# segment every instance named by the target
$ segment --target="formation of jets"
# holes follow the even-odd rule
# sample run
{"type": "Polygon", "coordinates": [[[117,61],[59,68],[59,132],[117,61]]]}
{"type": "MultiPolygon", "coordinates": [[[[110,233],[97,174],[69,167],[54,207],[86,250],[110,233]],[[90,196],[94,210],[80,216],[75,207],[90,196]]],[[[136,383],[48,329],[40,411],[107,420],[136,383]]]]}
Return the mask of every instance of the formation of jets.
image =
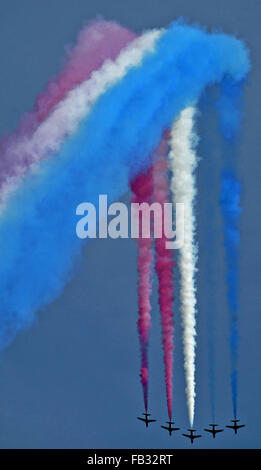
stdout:
{"type": "MultiPolygon", "coordinates": [[[[225,430],[223,429],[217,429],[218,425],[219,424],[209,424],[209,428],[205,428],[204,431],[211,433],[213,438],[215,438],[217,433],[223,432],[225,430]]],[[[194,440],[203,436],[199,434],[193,434],[197,431],[194,429],[188,429],[189,434],[185,433],[181,435],[191,440],[191,444],[193,444],[194,440]]],[[[164,425],[160,425],[162,426],[160,427],[168,431],[170,436],[172,435],[172,432],[180,430],[180,428],[172,426],[175,424],[173,421],[167,421],[168,426],[164,425]]],[[[238,429],[245,427],[245,425],[243,424],[236,424],[241,420],[237,419],[233,419],[235,420],[231,420],[233,424],[234,425],[226,425],[226,427],[231,429],[234,430],[235,434],[237,434],[238,429]]],[[[156,419],[153,419],[149,418],[150,414],[146,412],[142,415],[146,417],[138,417],[137,419],[144,422],[147,428],[150,423],[155,422],[156,422],[156,419]]]]}

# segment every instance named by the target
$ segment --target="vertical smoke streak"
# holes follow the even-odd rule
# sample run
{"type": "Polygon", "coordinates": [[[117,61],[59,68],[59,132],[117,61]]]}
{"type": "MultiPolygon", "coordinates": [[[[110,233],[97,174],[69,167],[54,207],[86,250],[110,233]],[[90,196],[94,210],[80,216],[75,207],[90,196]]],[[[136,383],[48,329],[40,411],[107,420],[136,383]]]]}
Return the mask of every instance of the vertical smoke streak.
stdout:
{"type": "MultiPolygon", "coordinates": [[[[151,318],[150,314],[151,308],[150,298],[152,289],[152,280],[151,276],[153,259],[152,248],[152,235],[148,238],[143,238],[139,233],[138,244],[138,323],[137,323],[139,335],[141,355],[141,362],[140,375],[143,392],[145,411],[148,412],[148,384],[149,380],[148,359],[148,353],[149,335],[151,324],[151,318]]],[[[131,188],[133,192],[132,202],[140,204],[144,202],[151,203],[151,197],[153,190],[153,179],[152,166],[149,170],[139,174],[131,183],[131,188]]],[[[137,216],[141,218],[141,213],[137,216]]]]}
{"type": "Polygon", "coordinates": [[[206,313],[207,341],[208,382],[209,388],[210,411],[212,424],[216,422],[216,345],[217,338],[216,331],[216,322],[219,315],[219,309],[216,288],[219,269],[219,261],[217,255],[213,256],[217,249],[218,240],[217,233],[217,212],[219,208],[216,204],[216,186],[219,186],[219,179],[217,167],[218,163],[216,158],[217,146],[213,146],[212,140],[215,136],[216,130],[216,122],[214,122],[214,117],[213,108],[215,96],[214,94],[215,90],[207,90],[201,98],[200,109],[200,114],[203,118],[200,124],[201,132],[204,136],[201,142],[201,150],[206,157],[201,168],[199,185],[201,188],[201,225],[203,228],[199,234],[199,244],[204,249],[203,266],[202,273],[207,282],[207,290],[204,283],[204,298],[203,302],[206,313]],[[208,191],[211,185],[213,191],[208,191]],[[210,181],[210,185],[205,183],[210,181]],[[207,230],[204,229],[207,225],[207,230]]]}
{"type": "MultiPolygon", "coordinates": [[[[212,202],[207,195],[206,200],[206,206],[207,206],[205,215],[208,224],[208,228],[205,239],[202,243],[207,247],[205,255],[206,256],[207,276],[208,284],[207,291],[205,295],[206,299],[207,313],[207,328],[208,336],[207,340],[208,344],[208,370],[209,382],[210,404],[212,422],[216,423],[216,333],[215,329],[217,314],[217,303],[215,287],[216,275],[216,265],[213,261],[213,254],[216,249],[217,238],[215,233],[216,229],[214,223],[215,214],[214,214],[212,202]]],[[[207,176],[209,180],[213,183],[213,179],[211,177],[211,170],[209,170],[207,176]]]]}
{"type": "Polygon", "coordinates": [[[186,381],[186,391],[189,419],[192,427],[194,419],[195,395],[195,362],[196,332],[195,328],[196,324],[196,292],[195,279],[197,255],[197,248],[195,242],[196,221],[194,211],[194,200],[196,192],[194,171],[197,165],[197,158],[194,148],[196,144],[196,138],[193,128],[193,123],[195,112],[195,107],[187,107],[181,112],[180,116],[174,123],[172,128],[170,141],[171,149],[169,156],[171,165],[172,175],[171,189],[172,189],[174,203],[184,203],[184,242],[179,251],[178,260],[181,276],[181,309],[183,326],[184,362],[186,381]]]}
{"type": "Polygon", "coordinates": [[[231,357],[231,381],[233,404],[233,409],[235,420],[237,416],[237,404],[238,352],[238,267],[239,232],[238,226],[239,216],[241,210],[239,206],[240,196],[240,185],[232,172],[227,172],[222,175],[221,188],[221,195],[220,202],[222,211],[224,226],[224,242],[226,253],[227,285],[228,304],[230,313],[229,325],[230,339],[229,337],[231,357]]]}
{"type": "Polygon", "coordinates": [[[153,201],[161,204],[162,210],[162,236],[155,239],[155,268],[158,279],[158,291],[162,330],[162,338],[164,355],[165,375],[168,415],[170,421],[172,417],[173,383],[173,356],[174,346],[173,305],[173,293],[174,289],[173,270],[174,263],[172,250],[166,249],[165,244],[167,239],[164,232],[164,204],[169,200],[169,185],[167,175],[168,164],[167,155],[167,143],[163,141],[161,149],[162,156],[154,163],[154,186],[153,201]]]}
{"type": "Polygon", "coordinates": [[[221,187],[220,202],[223,220],[223,231],[225,251],[226,266],[227,300],[229,312],[229,340],[231,364],[231,387],[234,418],[236,419],[237,415],[238,381],[238,346],[239,342],[238,325],[238,312],[239,308],[238,299],[238,278],[239,250],[240,236],[239,232],[240,200],[240,194],[241,188],[236,176],[235,165],[235,159],[237,151],[238,137],[238,132],[240,128],[240,114],[242,103],[243,82],[233,80],[226,76],[221,85],[221,96],[218,103],[221,133],[225,139],[224,146],[224,169],[221,176],[221,187]]]}

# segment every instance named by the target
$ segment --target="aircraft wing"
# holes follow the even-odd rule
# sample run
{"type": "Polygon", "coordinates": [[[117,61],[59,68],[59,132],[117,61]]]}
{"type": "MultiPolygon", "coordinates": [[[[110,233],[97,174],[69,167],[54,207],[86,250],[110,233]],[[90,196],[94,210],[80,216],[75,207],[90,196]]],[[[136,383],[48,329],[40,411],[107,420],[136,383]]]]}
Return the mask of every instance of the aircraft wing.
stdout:
{"type": "MultiPolygon", "coordinates": [[[[191,438],[191,436],[187,434],[181,434],[186,437],[191,438]]],[[[193,435],[193,437],[194,437],[194,436],[193,435]]]]}
{"type": "Polygon", "coordinates": [[[203,436],[200,435],[194,435],[193,438],[199,438],[203,436]]]}
{"type": "Polygon", "coordinates": [[[209,429],[203,429],[207,432],[212,433],[213,431],[209,429]]]}
{"type": "Polygon", "coordinates": [[[156,422],[156,420],[154,419],[150,419],[148,420],[149,424],[151,422],[156,422]]]}
{"type": "Polygon", "coordinates": [[[216,433],[223,432],[225,430],[221,429],[219,430],[215,430],[216,433]]]}
{"type": "Polygon", "coordinates": [[[161,427],[164,429],[169,430],[169,428],[165,426],[162,425],[161,427]]]}
{"type": "Polygon", "coordinates": [[[235,426],[230,425],[226,425],[227,428],[235,429],[235,426]]]}
{"type": "Polygon", "coordinates": [[[137,417],[137,419],[142,421],[145,422],[147,421],[143,418],[139,417],[137,417]]]}

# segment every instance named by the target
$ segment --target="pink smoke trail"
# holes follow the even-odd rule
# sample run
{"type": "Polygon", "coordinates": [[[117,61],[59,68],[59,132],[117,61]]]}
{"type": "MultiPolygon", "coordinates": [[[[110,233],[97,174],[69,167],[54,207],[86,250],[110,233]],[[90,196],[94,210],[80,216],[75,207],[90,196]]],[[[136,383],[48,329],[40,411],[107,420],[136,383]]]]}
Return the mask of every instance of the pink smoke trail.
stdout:
{"type": "MultiPolygon", "coordinates": [[[[138,272],[139,276],[138,281],[138,329],[140,342],[141,356],[141,362],[140,375],[143,392],[145,411],[148,412],[148,383],[149,379],[148,364],[148,353],[149,333],[151,325],[151,318],[150,314],[151,308],[150,298],[152,289],[152,281],[151,277],[153,257],[152,250],[152,237],[146,238],[138,237],[138,272]]],[[[133,192],[132,202],[138,203],[140,204],[144,202],[150,203],[153,190],[153,170],[151,166],[147,171],[138,175],[131,183],[131,188],[133,192]]]]}
{"type": "MultiPolygon", "coordinates": [[[[155,269],[158,279],[158,288],[160,312],[161,316],[162,334],[164,357],[167,404],[169,419],[171,422],[172,414],[173,378],[173,355],[174,345],[173,306],[174,296],[173,298],[174,287],[173,270],[174,262],[171,250],[165,248],[165,243],[167,239],[164,233],[164,215],[162,217],[162,238],[155,238],[155,269]]],[[[167,175],[168,162],[167,161],[167,142],[163,139],[159,152],[162,156],[155,162],[153,171],[154,181],[154,185],[153,202],[159,202],[162,206],[162,215],[163,213],[164,203],[168,202],[169,190],[169,185],[167,175]]]]}
{"type": "MultiPolygon", "coordinates": [[[[123,27],[112,21],[103,21],[99,20],[88,23],[79,33],[76,46],[67,48],[67,58],[61,71],[49,81],[44,91],[37,96],[33,109],[24,115],[17,128],[14,132],[5,136],[0,143],[0,152],[1,156],[0,165],[0,183],[10,174],[10,166],[15,165],[15,155],[9,154],[8,149],[15,143],[18,145],[20,139],[31,136],[41,122],[45,120],[54,107],[63,99],[70,90],[89,78],[94,71],[100,68],[107,58],[114,60],[122,49],[135,38],[135,34],[123,27]]],[[[26,167],[26,160],[24,163],[26,167]]]]}
{"type": "Polygon", "coordinates": [[[31,132],[36,128],[38,124],[46,118],[51,110],[58,102],[64,98],[67,92],[87,79],[88,79],[93,71],[101,67],[104,62],[107,58],[114,60],[122,48],[129,42],[135,38],[135,34],[112,21],[102,21],[100,20],[91,22],[80,31],[75,47],[67,47],[67,60],[61,72],[50,80],[46,88],[36,99],[33,110],[26,114],[20,123],[18,132],[23,133],[31,132]]]}
{"type": "Polygon", "coordinates": [[[33,129],[43,120],[47,117],[50,111],[58,102],[64,98],[67,92],[87,79],[88,79],[93,71],[99,69],[107,58],[114,60],[117,56],[122,48],[135,38],[135,34],[129,30],[112,21],[105,21],[99,20],[91,22],[80,31],[75,47],[67,47],[67,61],[62,70],[57,76],[50,80],[45,91],[39,94],[36,100],[33,110],[27,114],[20,126],[21,132],[26,132],[28,128],[33,129]]]}

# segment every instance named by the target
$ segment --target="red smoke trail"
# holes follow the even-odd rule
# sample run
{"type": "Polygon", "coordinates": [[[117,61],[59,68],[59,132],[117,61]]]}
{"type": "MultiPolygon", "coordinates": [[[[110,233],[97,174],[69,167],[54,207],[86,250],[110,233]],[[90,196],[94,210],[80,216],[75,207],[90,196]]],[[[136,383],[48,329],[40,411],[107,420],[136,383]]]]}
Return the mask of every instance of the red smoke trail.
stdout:
{"type": "Polygon", "coordinates": [[[20,131],[25,132],[28,130],[35,129],[38,124],[46,118],[53,107],[66,96],[67,92],[89,78],[93,72],[101,67],[105,60],[109,58],[113,60],[116,58],[122,48],[135,38],[135,34],[112,21],[95,20],[83,27],[78,36],[76,45],[73,47],[67,47],[67,57],[63,67],[60,73],[49,81],[45,90],[38,95],[33,110],[25,115],[20,125],[20,131]]]}
{"type": "MultiPolygon", "coordinates": [[[[174,263],[172,251],[165,248],[165,243],[167,239],[164,233],[164,217],[162,217],[162,238],[155,238],[155,268],[158,278],[158,283],[159,303],[161,316],[163,348],[164,352],[165,376],[168,413],[170,421],[172,417],[173,373],[173,360],[174,340],[173,336],[174,332],[173,319],[173,303],[174,299],[173,294],[174,288],[173,269],[174,263]]],[[[155,162],[153,171],[154,181],[154,187],[153,200],[162,204],[162,215],[163,213],[164,203],[168,202],[169,190],[169,185],[167,175],[168,164],[166,155],[167,153],[167,142],[163,140],[159,152],[163,155],[155,162]]]]}
{"type": "MultiPolygon", "coordinates": [[[[141,364],[140,375],[143,391],[145,411],[148,412],[148,382],[149,378],[148,365],[148,352],[149,334],[151,323],[151,318],[150,314],[151,308],[150,297],[152,289],[152,281],[151,276],[153,256],[152,251],[152,237],[148,238],[143,238],[139,235],[138,244],[138,272],[139,276],[138,281],[138,312],[139,316],[138,321],[138,328],[141,352],[141,364]]],[[[151,198],[153,191],[153,175],[152,166],[147,171],[138,175],[131,183],[131,188],[133,192],[132,202],[141,204],[143,202],[151,203],[151,198]]]]}
{"type": "Polygon", "coordinates": [[[31,135],[40,123],[44,120],[59,101],[63,100],[69,91],[84,81],[90,78],[91,74],[102,66],[106,59],[115,59],[123,48],[137,36],[133,32],[112,21],[95,20],[83,27],[78,36],[75,47],[67,47],[67,56],[63,64],[62,70],[49,81],[44,91],[37,96],[33,109],[24,115],[18,127],[14,133],[6,135],[0,142],[0,152],[3,153],[8,147],[13,140],[26,135],[31,135]]]}

